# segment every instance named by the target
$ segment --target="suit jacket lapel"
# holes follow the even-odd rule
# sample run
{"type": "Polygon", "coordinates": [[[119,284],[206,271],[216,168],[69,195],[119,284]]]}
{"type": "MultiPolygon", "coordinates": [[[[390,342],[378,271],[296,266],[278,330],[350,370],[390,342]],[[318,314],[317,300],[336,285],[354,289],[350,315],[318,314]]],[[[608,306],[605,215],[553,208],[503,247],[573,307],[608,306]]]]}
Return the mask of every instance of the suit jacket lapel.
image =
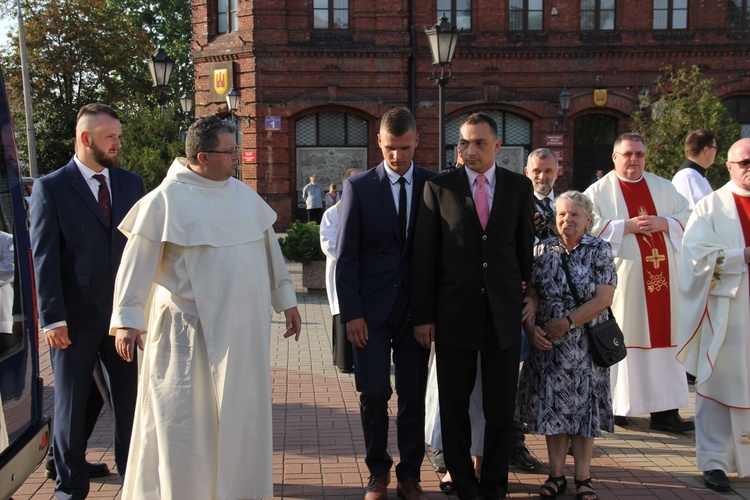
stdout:
{"type": "Polygon", "coordinates": [[[487,232],[496,224],[501,220],[501,214],[508,199],[509,182],[507,181],[508,171],[503,168],[495,166],[495,183],[492,206],[490,209],[490,213],[487,225],[486,232],[487,232]]]}
{"type": "Polygon", "coordinates": [[[390,181],[385,171],[386,165],[382,161],[376,168],[377,180],[378,184],[377,191],[378,195],[377,197],[381,202],[383,211],[393,230],[400,244],[404,243],[402,234],[400,230],[397,211],[393,197],[390,181]]]}
{"type": "Polygon", "coordinates": [[[110,169],[110,187],[112,194],[112,227],[116,228],[125,216],[127,212],[124,208],[126,205],[123,201],[125,197],[121,180],[121,171],[119,167],[110,169]]]}
{"type": "Polygon", "coordinates": [[[106,228],[107,224],[99,207],[98,202],[91,191],[87,182],[82,175],[75,161],[71,160],[71,162],[65,167],[73,189],[82,199],[84,203],[93,213],[102,225],[106,228]]]}

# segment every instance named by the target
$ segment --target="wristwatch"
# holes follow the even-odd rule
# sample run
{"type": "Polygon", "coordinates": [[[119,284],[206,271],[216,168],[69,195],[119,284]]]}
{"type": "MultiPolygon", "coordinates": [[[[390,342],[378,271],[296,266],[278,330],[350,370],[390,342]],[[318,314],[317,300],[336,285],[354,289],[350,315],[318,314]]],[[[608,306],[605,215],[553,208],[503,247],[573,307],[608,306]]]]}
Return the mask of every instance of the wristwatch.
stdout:
{"type": "Polygon", "coordinates": [[[569,315],[566,315],[565,317],[568,322],[569,326],[569,331],[577,327],[569,315]]]}

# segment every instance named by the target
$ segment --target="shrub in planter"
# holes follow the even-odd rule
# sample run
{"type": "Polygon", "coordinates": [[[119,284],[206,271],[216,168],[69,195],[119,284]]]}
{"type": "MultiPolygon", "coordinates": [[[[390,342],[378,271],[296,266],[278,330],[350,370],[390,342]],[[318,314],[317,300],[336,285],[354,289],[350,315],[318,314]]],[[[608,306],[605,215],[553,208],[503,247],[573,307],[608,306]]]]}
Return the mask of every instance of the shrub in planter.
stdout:
{"type": "Polygon", "coordinates": [[[302,285],[308,289],[319,290],[325,290],[325,256],[320,248],[319,225],[314,222],[304,223],[297,220],[287,232],[287,237],[279,240],[283,255],[290,261],[303,263],[302,285]]]}
{"type": "Polygon", "coordinates": [[[287,232],[287,236],[279,240],[282,252],[286,259],[304,264],[314,261],[325,261],[325,256],[322,251],[320,245],[320,228],[318,224],[314,222],[310,222],[304,223],[296,220],[293,225],[287,232]]]}

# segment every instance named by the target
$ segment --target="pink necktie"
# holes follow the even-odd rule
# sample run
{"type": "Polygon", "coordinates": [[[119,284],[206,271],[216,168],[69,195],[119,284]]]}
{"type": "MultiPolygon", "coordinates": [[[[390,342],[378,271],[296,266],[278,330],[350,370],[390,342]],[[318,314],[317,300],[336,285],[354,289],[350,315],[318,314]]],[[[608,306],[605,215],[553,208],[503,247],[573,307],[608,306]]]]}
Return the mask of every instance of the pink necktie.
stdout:
{"type": "Polygon", "coordinates": [[[489,218],[489,208],[487,196],[485,189],[485,184],[487,181],[486,176],[479,174],[476,179],[477,186],[475,191],[474,198],[476,208],[479,219],[483,229],[485,229],[489,218]]]}

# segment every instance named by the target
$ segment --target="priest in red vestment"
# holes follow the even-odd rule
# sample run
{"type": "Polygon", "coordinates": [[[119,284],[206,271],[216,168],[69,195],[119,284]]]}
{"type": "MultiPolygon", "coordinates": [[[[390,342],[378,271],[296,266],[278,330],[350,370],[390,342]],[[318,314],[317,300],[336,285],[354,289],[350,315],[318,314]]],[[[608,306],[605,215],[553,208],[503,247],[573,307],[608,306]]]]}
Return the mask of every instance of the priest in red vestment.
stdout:
{"type": "Polygon", "coordinates": [[[676,310],[678,298],[677,293],[676,253],[680,250],[684,227],[690,214],[688,202],[669,181],[646,171],[646,147],[644,139],[636,134],[623,134],[616,139],[613,150],[614,170],[586,190],[585,194],[594,202],[594,219],[592,234],[609,242],[615,257],[618,279],[612,310],[624,334],[628,352],[627,358],[610,369],[615,424],[623,425],[628,421],[622,417],[651,413],[650,428],[657,430],[681,432],[694,430],[694,422],[681,419],[677,409],[689,405],[689,394],[684,368],[676,361],[677,341],[676,310]]]}

